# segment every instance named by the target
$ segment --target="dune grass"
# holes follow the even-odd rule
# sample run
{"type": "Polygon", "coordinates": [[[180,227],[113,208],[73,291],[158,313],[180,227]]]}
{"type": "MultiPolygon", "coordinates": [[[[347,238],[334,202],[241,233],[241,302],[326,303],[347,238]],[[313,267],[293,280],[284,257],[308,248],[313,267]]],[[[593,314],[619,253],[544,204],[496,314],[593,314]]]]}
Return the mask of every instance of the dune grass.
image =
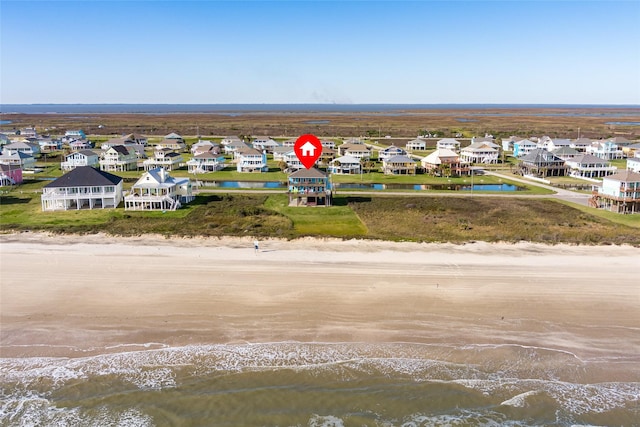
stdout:
{"type": "Polygon", "coordinates": [[[40,193],[45,181],[32,181],[0,195],[0,231],[38,230],[62,233],[96,233],[103,232],[116,235],[160,234],[170,236],[246,236],[292,238],[309,236],[462,243],[475,240],[516,242],[521,240],[544,243],[607,244],[628,244],[640,246],[640,215],[621,215],[551,200],[512,197],[508,198],[430,197],[406,195],[402,197],[335,195],[332,207],[289,207],[287,194],[222,194],[210,193],[198,195],[195,201],[176,211],[135,212],[122,209],[76,210],[57,212],[41,212],[40,193]]]}
{"type": "Polygon", "coordinates": [[[606,218],[552,200],[515,198],[496,199],[492,198],[391,198],[382,197],[351,199],[349,205],[366,225],[369,231],[368,237],[387,240],[407,240],[431,242],[462,242],[478,240],[492,242],[504,241],[508,242],[527,241],[546,243],[605,244],[623,244],[640,245],[640,230],[625,224],[615,223],[606,218]]]}

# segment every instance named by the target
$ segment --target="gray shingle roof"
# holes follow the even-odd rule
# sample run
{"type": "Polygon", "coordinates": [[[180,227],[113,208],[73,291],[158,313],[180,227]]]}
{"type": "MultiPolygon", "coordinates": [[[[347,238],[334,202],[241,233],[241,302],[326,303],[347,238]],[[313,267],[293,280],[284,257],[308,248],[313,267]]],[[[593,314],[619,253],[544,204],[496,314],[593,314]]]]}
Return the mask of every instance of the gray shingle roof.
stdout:
{"type": "Polygon", "coordinates": [[[316,168],[313,168],[309,169],[300,169],[292,174],[288,177],[297,178],[325,178],[327,175],[323,172],[319,170],[316,168]]]}
{"type": "Polygon", "coordinates": [[[107,172],[101,171],[89,166],[81,166],[83,167],[78,167],[52,182],[46,185],[45,188],[73,187],[86,186],[95,186],[116,185],[122,181],[122,178],[107,172]]]}
{"type": "Polygon", "coordinates": [[[521,160],[524,162],[534,164],[542,164],[551,162],[560,163],[564,163],[565,161],[552,153],[544,149],[536,149],[525,155],[521,160]]]}
{"type": "Polygon", "coordinates": [[[640,182],[640,173],[637,173],[630,170],[625,170],[609,176],[604,179],[606,179],[618,181],[623,182],[640,182]]]}

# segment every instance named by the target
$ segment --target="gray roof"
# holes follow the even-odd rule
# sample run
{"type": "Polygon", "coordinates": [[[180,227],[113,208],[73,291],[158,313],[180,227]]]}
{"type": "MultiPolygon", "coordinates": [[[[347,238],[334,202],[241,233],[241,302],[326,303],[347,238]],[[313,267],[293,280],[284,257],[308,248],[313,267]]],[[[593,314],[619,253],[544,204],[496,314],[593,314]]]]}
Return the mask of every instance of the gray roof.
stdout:
{"type": "Polygon", "coordinates": [[[570,162],[575,163],[585,163],[604,164],[608,165],[607,161],[593,155],[589,154],[583,154],[579,156],[578,156],[573,159],[569,160],[570,162]]]}
{"type": "Polygon", "coordinates": [[[583,137],[582,137],[572,141],[573,144],[578,145],[591,145],[592,141],[591,139],[583,137]]]}
{"type": "Polygon", "coordinates": [[[573,148],[572,148],[568,146],[563,146],[561,147],[551,151],[554,154],[559,156],[564,155],[574,155],[574,156],[579,154],[579,152],[573,148]]]}
{"type": "Polygon", "coordinates": [[[0,156],[2,158],[17,158],[15,157],[22,159],[30,158],[34,158],[35,157],[31,155],[20,151],[16,152],[12,153],[14,154],[10,154],[7,152],[3,152],[0,156]]]}
{"type": "Polygon", "coordinates": [[[554,154],[544,149],[540,148],[532,151],[520,159],[524,162],[533,164],[537,164],[553,162],[558,163],[564,163],[565,161],[554,154]]]}
{"type": "Polygon", "coordinates": [[[291,147],[287,147],[279,146],[273,149],[273,152],[279,154],[286,154],[295,150],[291,147]]]}
{"type": "Polygon", "coordinates": [[[407,156],[403,155],[397,155],[389,158],[384,162],[387,163],[415,163],[415,161],[407,156]]]}
{"type": "Polygon", "coordinates": [[[20,141],[16,142],[14,142],[5,146],[5,148],[9,149],[28,148],[34,148],[38,147],[38,144],[31,143],[27,143],[20,141]]]}
{"type": "Polygon", "coordinates": [[[89,166],[82,166],[76,168],[59,178],[45,186],[45,188],[73,187],[84,186],[97,186],[116,185],[122,181],[122,178],[107,172],[101,171],[89,166]]]}
{"type": "Polygon", "coordinates": [[[325,178],[328,176],[323,172],[321,171],[316,168],[312,168],[308,169],[302,168],[303,169],[299,169],[295,172],[288,176],[291,178],[325,178]]]}
{"type": "Polygon", "coordinates": [[[607,177],[603,179],[613,180],[623,182],[640,182],[640,173],[637,173],[630,170],[623,170],[607,177]]]}

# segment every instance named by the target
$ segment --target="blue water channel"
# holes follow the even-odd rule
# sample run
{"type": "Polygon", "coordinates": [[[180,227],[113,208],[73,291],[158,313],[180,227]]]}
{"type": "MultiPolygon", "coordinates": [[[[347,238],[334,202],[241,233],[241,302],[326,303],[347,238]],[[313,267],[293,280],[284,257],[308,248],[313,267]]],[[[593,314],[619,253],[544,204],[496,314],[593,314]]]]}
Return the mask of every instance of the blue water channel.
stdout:
{"type": "MultiPolygon", "coordinates": [[[[358,183],[334,183],[333,186],[336,190],[403,190],[439,190],[462,191],[482,191],[505,192],[511,192],[525,190],[526,188],[510,184],[476,184],[472,185],[448,184],[437,184],[433,185],[423,184],[392,184],[358,183]]],[[[228,188],[265,189],[283,189],[287,188],[286,182],[236,181],[204,181],[200,184],[205,187],[228,188]]]]}

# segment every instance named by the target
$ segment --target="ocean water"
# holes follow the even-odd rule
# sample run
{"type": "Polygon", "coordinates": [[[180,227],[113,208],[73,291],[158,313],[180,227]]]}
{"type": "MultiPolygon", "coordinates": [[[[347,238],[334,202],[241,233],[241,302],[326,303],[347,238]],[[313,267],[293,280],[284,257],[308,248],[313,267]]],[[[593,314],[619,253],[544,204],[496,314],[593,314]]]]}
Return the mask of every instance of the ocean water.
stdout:
{"type": "Polygon", "coordinates": [[[638,425],[640,418],[640,383],[626,379],[606,380],[608,371],[617,364],[629,364],[629,360],[581,360],[567,351],[512,345],[433,345],[398,343],[377,344],[355,343],[283,343],[167,347],[151,343],[142,350],[126,351],[128,347],[112,348],[80,358],[0,358],[0,426],[11,426],[385,426],[507,426],[638,425]]]}

